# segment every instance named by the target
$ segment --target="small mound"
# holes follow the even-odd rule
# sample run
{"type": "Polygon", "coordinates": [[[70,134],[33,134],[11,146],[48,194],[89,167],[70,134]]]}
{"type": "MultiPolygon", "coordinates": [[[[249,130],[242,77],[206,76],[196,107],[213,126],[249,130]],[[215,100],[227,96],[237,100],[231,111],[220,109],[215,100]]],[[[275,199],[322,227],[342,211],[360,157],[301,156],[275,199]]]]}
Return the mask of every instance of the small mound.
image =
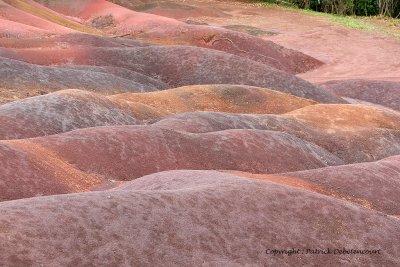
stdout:
{"type": "Polygon", "coordinates": [[[400,195],[398,191],[400,187],[400,156],[396,156],[370,163],[362,163],[350,165],[330,167],[326,168],[283,174],[286,176],[297,178],[317,184],[329,191],[334,195],[338,196],[343,199],[348,200],[371,209],[374,209],[390,215],[400,216],[400,208],[398,204],[400,200],[400,195]]]}
{"type": "Polygon", "coordinates": [[[304,141],[288,134],[270,131],[244,130],[232,130],[201,134],[191,134],[148,126],[110,126],[104,127],[82,129],[63,134],[38,138],[31,141],[55,152],[61,158],[67,162],[74,164],[80,169],[103,175],[111,179],[122,180],[131,180],[141,176],[163,170],[180,169],[217,169],[238,170],[262,173],[271,173],[286,172],[342,164],[343,162],[319,147],[304,141]]]}
{"type": "MultiPolygon", "coordinates": [[[[69,4],[61,2],[43,3],[54,10],[66,15],[78,17],[92,27],[99,28],[103,31],[116,36],[130,36],[158,44],[176,44],[191,45],[219,50],[247,58],[293,74],[306,72],[322,65],[321,61],[294,50],[287,49],[272,42],[249,35],[238,32],[231,31],[223,28],[211,27],[206,27],[199,25],[190,25],[180,21],[162,16],[155,15],[133,11],[103,0],[93,0],[75,4],[69,4]]],[[[181,10],[191,11],[199,9],[188,5],[168,3],[145,3],[144,9],[153,6],[157,9],[160,7],[159,12],[176,13],[179,17],[185,14],[179,14],[181,10]],[[165,9],[165,5],[173,8],[171,9],[165,9]]],[[[214,9],[207,8],[202,9],[205,13],[216,12],[214,9]]]]}
{"type": "MultiPolygon", "coordinates": [[[[400,154],[400,131],[386,128],[376,128],[372,127],[368,128],[356,126],[354,127],[341,128],[334,125],[330,127],[313,123],[309,123],[305,120],[300,120],[293,116],[279,115],[257,115],[233,114],[209,112],[196,112],[192,113],[183,113],[170,116],[155,123],[156,126],[181,131],[196,133],[219,131],[230,129],[252,129],[276,131],[288,133],[302,139],[322,147],[343,160],[348,164],[369,161],[373,161],[400,154]]],[[[374,113],[370,113],[372,121],[374,117],[374,113]]],[[[381,118],[379,112],[376,118],[381,118]]],[[[328,116],[326,119],[331,120],[328,116]]],[[[347,116],[342,119],[346,120],[347,116]]]]}
{"type": "Polygon", "coordinates": [[[161,81],[143,74],[120,67],[106,66],[96,66],[74,65],[63,65],[58,67],[60,67],[74,70],[78,70],[92,72],[102,73],[109,74],[131,81],[132,86],[136,87],[136,91],[143,91],[141,92],[161,90],[169,88],[169,85],[161,81]]]}
{"type": "Polygon", "coordinates": [[[206,48],[225,52],[232,54],[258,62],[274,68],[280,70],[293,74],[303,73],[322,66],[323,62],[297,51],[285,48],[270,41],[236,31],[233,31],[222,28],[199,25],[191,25],[187,24],[178,27],[171,25],[165,25],[140,33],[134,35],[135,38],[151,43],[162,45],[188,45],[206,48]]]}
{"type": "Polygon", "coordinates": [[[395,156],[375,162],[329,167],[290,173],[283,173],[278,176],[274,175],[253,174],[247,173],[233,172],[233,174],[240,176],[264,180],[291,186],[326,195],[335,198],[351,202],[369,209],[373,209],[394,216],[400,216],[400,209],[398,205],[400,198],[398,190],[400,183],[400,156],[395,156]]]}
{"type": "MultiPolygon", "coordinates": [[[[84,25],[78,21],[75,20],[70,17],[65,16],[50,9],[31,0],[1,0],[14,8],[19,9],[18,12],[22,12],[30,14],[26,16],[34,16],[40,18],[44,20],[48,23],[59,25],[57,28],[68,28],[75,31],[84,32],[94,34],[100,34],[100,32],[84,25]]],[[[27,18],[24,23],[27,22],[32,22],[30,18],[27,18]]]]}
{"type": "Polygon", "coordinates": [[[321,128],[338,128],[342,129],[359,127],[370,128],[386,128],[400,131],[400,113],[389,109],[368,106],[366,105],[337,105],[333,104],[329,105],[320,104],[318,105],[308,106],[291,112],[286,114],[286,116],[290,116],[307,123],[307,124],[316,125],[321,128]]]}
{"type": "Polygon", "coordinates": [[[326,91],[288,73],[277,70],[260,63],[244,58],[218,51],[207,49],[185,46],[152,46],[148,47],[124,48],[63,49],[57,50],[52,49],[28,50],[22,50],[0,49],[0,56],[44,65],[61,64],[67,64],[121,67],[138,72],[162,81],[174,87],[197,84],[242,84],[267,88],[324,103],[343,103],[343,100],[326,91]]]}
{"type": "MultiPolygon", "coordinates": [[[[20,31],[25,27],[33,27],[39,30],[39,29],[44,31],[43,33],[47,32],[48,33],[57,34],[55,33],[63,34],[75,32],[74,30],[67,28],[55,23],[49,21],[38,16],[34,15],[10,5],[5,3],[6,2],[14,3],[17,1],[0,1],[0,18],[2,19],[11,21],[19,24],[19,27],[10,27],[11,26],[15,26],[18,24],[12,25],[6,25],[2,20],[1,27],[8,27],[14,31],[20,31]]],[[[38,34],[39,36],[39,32],[35,32],[38,34]]]]}
{"type": "Polygon", "coordinates": [[[378,265],[391,266],[399,265],[400,226],[397,219],[335,199],[287,186],[278,185],[273,183],[246,179],[235,176],[213,172],[186,171],[182,172],[167,172],[141,178],[147,185],[134,181],[130,189],[37,198],[0,203],[0,226],[7,238],[0,239],[0,261],[7,265],[28,265],[34,262],[39,262],[50,266],[79,264],[83,265],[132,266],[174,266],[212,265],[225,266],[262,265],[285,266],[306,265],[310,262],[320,265],[339,266],[345,262],[352,265],[374,266],[378,265]],[[333,249],[380,249],[380,253],[366,254],[317,255],[305,252],[307,248],[326,248],[328,244],[333,249]],[[287,247],[304,249],[304,254],[272,256],[265,251],[287,247]],[[215,180],[214,184],[203,184],[203,180],[215,180]]]}
{"type": "Polygon", "coordinates": [[[3,183],[0,183],[0,199],[7,200],[44,195],[86,191],[94,188],[115,185],[115,181],[132,180],[148,174],[166,170],[187,169],[214,170],[234,170],[259,173],[271,173],[288,172],[344,164],[341,160],[317,146],[306,142],[287,134],[269,131],[243,130],[234,130],[205,134],[190,134],[148,126],[110,126],[77,130],[63,134],[23,140],[1,141],[0,150],[1,159],[0,168],[3,183]]]}
{"type": "Polygon", "coordinates": [[[56,134],[82,128],[112,125],[133,125],[143,123],[143,119],[154,119],[156,114],[163,116],[149,107],[146,109],[141,107],[145,105],[136,105],[133,102],[129,107],[125,107],[109,100],[103,96],[79,90],[68,90],[50,94],[31,98],[14,102],[0,106],[0,123],[2,126],[0,129],[0,139],[19,139],[56,134]]]}
{"type": "Polygon", "coordinates": [[[82,172],[66,162],[59,160],[55,154],[45,148],[22,141],[8,141],[10,142],[0,141],[0,201],[6,201],[37,196],[62,194],[89,191],[93,189],[98,185],[104,183],[103,179],[92,174],[82,172]]]}
{"type": "Polygon", "coordinates": [[[111,16],[113,21],[114,25],[111,27],[114,33],[121,32],[131,31],[131,32],[147,30],[162,25],[170,24],[173,25],[179,25],[183,23],[176,20],[160,16],[133,11],[104,0],[88,0],[80,1],[76,3],[72,3],[64,1],[43,1],[39,0],[38,2],[55,11],[68,16],[77,17],[84,21],[88,24],[92,24],[93,21],[100,17],[111,16]]]}
{"type": "Polygon", "coordinates": [[[339,96],[357,99],[384,106],[400,111],[400,82],[396,82],[372,80],[346,80],[340,81],[331,81],[321,84],[321,88],[322,87],[335,94],[339,96]]]}
{"type": "MultiPolygon", "coordinates": [[[[144,84],[123,78],[113,74],[107,73],[107,70],[100,70],[97,68],[75,69],[72,67],[68,68],[44,66],[35,65],[15,60],[12,60],[0,57],[0,75],[2,78],[0,84],[0,88],[11,90],[15,92],[18,96],[29,96],[30,92],[39,90],[44,93],[71,88],[82,89],[108,94],[127,92],[155,91],[157,84],[150,78],[146,80],[151,81],[144,84]]],[[[165,87],[164,83],[159,83],[160,87],[165,87]]],[[[143,75],[139,75],[142,83],[143,75]]],[[[111,69],[111,73],[115,72],[111,69]]]]}
{"type": "MultiPolygon", "coordinates": [[[[165,128],[192,133],[203,133],[227,130],[232,129],[247,129],[270,130],[278,131],[278,129],[272,127],[273,123],[271,122],[273,119],[280,120],[280,117],[275,115],[264,115],[242,114],[233,114],[218,112],[188,112],[186,113],[180,113],[171,115],[154,123],[155,126],[165,128]]],[[[281,118],[283,122],[286,118],[281,118]]]]}
{"type": "Polygon", "coordinates": [[[174,113],[197,111],[212,111],[236,113],[275,114],[280,114],[295,110],[306,106],[315,104],[316,102],[267,89],[249,86],[231,85],[198,85],[196,86],[189,86],[150,93],[141,93],[139,94],[129,93],[110,96],[110,99],[121,101],[137,102],[142,103],[167,112],[174,113]]]}
{"type": "Polygon", "coordinates": [[[2,39],[17,38],[31,38],[35,36],[44,36],[49,35],[52,33],[51,32],[31,26],[15,22],[9,20],[5,20],[0,18],[0,38],[2,39]]]}
{"type": "Polygon", "coordinates": [[[128,47],[139,47],[148,46],[146,43],[130,39],[122,38],[114,38],[102,36],[98,36],[81,33],[70,33],[68,34],[62,34],[47,36],[43,38],[36,36],[30,38],[26,37],[22,39],[16,38],[4,38],[0,39],[0,47],[9,48],[23,49],[30,48],[42,48],[46,49],[51,48],[55,49],[60,48],[64,49],[68,48],[87,47],[117,47],[121,48],[128,47]]]}

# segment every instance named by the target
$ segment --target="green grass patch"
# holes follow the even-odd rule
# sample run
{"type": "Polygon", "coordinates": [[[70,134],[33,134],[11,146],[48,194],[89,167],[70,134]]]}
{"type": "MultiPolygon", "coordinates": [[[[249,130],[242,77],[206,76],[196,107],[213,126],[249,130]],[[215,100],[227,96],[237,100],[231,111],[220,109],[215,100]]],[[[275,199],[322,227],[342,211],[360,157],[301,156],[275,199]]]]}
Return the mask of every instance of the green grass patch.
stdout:
{"type": "Polygon", "coordinates": [[[344,16],[327,13],[315,11],[307,9],[301,9],[296,6],[284,1],[278,1],[274,3],[266,2],[259,2],[259,5],[272,8],[279,8],[295,12],[300,12],[311,15],[322,17],[326,19],[335,25],[351,28],[369,31],[379,31],[377,27],[375,27],[373,23],[369,23],[368,17],[363,18],[365,17],[349,16],[344,16]]]}
{"type": "Polygon", "coordinates": [[[326,13],[309,10],[303,9],[297,9],[300,10],[304,13],[314,15],[325,17],[335,24],[337,25],[344,26],[350,28],[352,28],[364,30],[373,30],[373,26],[359,19],[355,16],[343,16],[326,13]]]}

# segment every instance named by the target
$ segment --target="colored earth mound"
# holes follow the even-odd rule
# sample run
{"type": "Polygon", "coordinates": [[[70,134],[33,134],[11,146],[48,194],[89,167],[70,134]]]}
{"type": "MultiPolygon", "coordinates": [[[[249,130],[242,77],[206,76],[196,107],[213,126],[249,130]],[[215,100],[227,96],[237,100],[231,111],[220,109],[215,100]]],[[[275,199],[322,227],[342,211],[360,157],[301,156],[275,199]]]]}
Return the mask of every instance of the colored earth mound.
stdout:
{"type": "Polygon", "coordinates": [[[335,113],[326,114],[324,123],[318,120],[313,120],[320,116],[320,110],[325,108],[324,105],[315,105],[294,111],[293,113],[301,114],[303,109],[310,109],[310,107],[316,107],[313,112],[309,113],[310,121],[299,118],[290,113],[283,115],[255,115],[216,113],[209,112],[197,113],[183,113],[168,117],[155,123],[155,126],[194,133],[220,131],[230,129],[254,129],[285,132],[318,145],[329,151],[349,164],[353,163],[369,161],[373,161],[400,154],[400,132],[398,128],[399,113],[396,112],[392,113],[387,111],[387,116],[383,115],[379,110],[371,114],[363,120],[361,116],[357,117],[359,111],[365,108],[369,111],[370,107],[347,105],[332,110],[343,108],[344,111],[348,108],[352,109],[356,112],[349,114],[347,121],[345,119],[339,120],[335,113]],[[326,125],[325,119],[332,122],[332,125],[326,125]],[[348,125],[342,129],[338,126],[342,124],[348,125]],[[355,120],[348,119],[353,117],[355,120]],[[377,123],[378,119],[382,120],[377,123]]]}
{"type": "Polygon", "coordinates": [[[348,100],[352,99],[354,101],[360,100],[363,101],[384,106],[400,111],[400,82],[396,82],[372,80],[344,80],[342,81],[331,81],[321,84],[322,87],[335,94],[339,96],[347,98],[348,100]]]}
{"type": "Polygon", "coordinates": [[[298,109],[316,103],[313,101],[264,88],[259,88],[250,86],[236,85],[197,85],[195,86],[189,86],[161,91],[152,93],[145,93],[135,94],[129,93],[110,96],[110,99],[119,101],[138,102],[151,106],[158,109],[174,113],[197,111],[214,111],[235,113],[276,114],[284,113],[298,109]]]}
{"type": "Polygon", "coordinates": [[[400,240],[400,228],[398,219],[339,200],[289,186],[247,179],[211,171],[177,171],[161,173],[141,178],[117,190],[38,198],[0,203],[0,214],[7,214],[0,223],[6,238],[0,239],[0,261],[8,265],[28,265],[34,262],[45,262],[51,265],[142,265],[149,266],[164,265],[166,261],[172,265],[183,266],[201,265],[205,262],[226,266],[263,265],[267,263],[276,266],[292,266],[298,264],[305,265],[312,261],[319,265],[336,266],[346,262],[353,265],[374,266],[378,265],[395,266],[399,264],[399,250],[393,249],[400,240]],[[350,254],[335,255],[329,254],[323,256],[309,253],[304,255],[266,255],[266,250],[289,246],[301,249],[325,247],[331,245],[333,250],[346,248],[380,249],[381,254],[367,254],[357,257],[350,254]]]}
{"type": "Polygon", "coordinates": [[[46,38],[41,38],[36,36],[31,38],[25,38],[21,39],[17,38],[0,38],[0,47],[7,48],[25,49],[28,48],[42,48],[40,49],[49,48],[60,48],[64,49],[68,48],[91,47],[118,47],[122,48],[127,47],[139,47],[148,46],[148,44],[140,41],[124,38],[115,38],[104,36],[100,36],[92,35],[81,33],[68,33],[70,34],[56,35],[49,36],[46,38]]]}
{"type": "Polygon", "coordinates": [[[0,130],[0,139],[18,139],[55,134],[81,128],[85,128],[98,126],[139,124],[138,118],[142,120],[146,113],[157,114],[158,112],[149,107],[143,108],[143,112],[136,115],[133,109],[129,109],[112,102],[106,98],[88,92],[75,90],[69,90],[52,94],[25,99],[0,106],[0,122],[2,126],[0,130]]]}
{"type": "Polygon", "coordinates": [[[208,85],[206,86],[192,86],[162,91],[152,94],[122,94],[109,97],[81,90],[66,90],[13,102],[5,105],[0,105],[0,122],[2,126],[0,130],[0,139],[20,139],[61,133],[82,128],[113,125],[133,125],[153,122],[170,114],[189,111],[206,111],[210,110],[240,113],[285,113],[309,105],[315,104],[315,102],[267,89],[248,86],[220,85],[208,85]]]}
{"type": "Polygon", "coordinates": [[[318,146],[304,141],[288,134],[271,131],[247,130],[230,130],[218,132],[199,134],[191,134],[148,126],[111,126],[79,130],[64,134],[32,139],[1,141],[2,147],[0,152],[3,156],[1,180],[10,182],[4,184],[2,199],[14,199],[25,197],[31,192],[38,192],[31,196],[38,194],[47,194],[53,192],[47,188],[48,184],[63,178],[58,173],[74,174],[76,179],[64,181],[72,188],[89,188],[85,184],[92,186],[102,184],[104,179],[111,181],[118,180],[130,180],[138,178],[144,175],[166,170],[184,169],[225,170],[234,170],[261,173],[276,173],[303,170],[343,164],[343,161],[318,146]],[[40,177],[49,181],[34,187],[29,185],[25,187],[17,186],[34,177],[40,177]],[[13,171],[16,166],[25,166],[17,172],[13,171]],[[9,195],[16,192],[16,195],[9,195]],[[98,180],[93,181],[94,177],[98,180]]]}
{"type": "MultiPolygon", "coordinates": [[[[52,9],[65,15],[77,17],[81,19],[92,26],[101,28],[110,34],[123,36],[128,35],[153,43],[167,45],[173,44],[190,45],[215,49],[248,58],[275,68],[293,73],[302,73],[321,66],[322,62],[297,51],[287,49],[272,42],[238,32],[231,31],[223,28],[211,27],[207,27],[199,25],[189,25],[177,20],[155,15],[132,11],[121,7],[103,0],[97,0],[95,1],[83,1],[72,5],[66,2],[55,1],[42,3],[52,9]]],[[[147,9],[146,5],[141,7],[135,7],[140,10],[147,9]]],[[[186,10],[191,9],[191,6],[186,6],[186,10]]],[[[156,3],[157,7],[161,3],[156,3]]],[[[166,5],[171,6],[168,2],[166,5]]]]}
{"type": "Polygon", "coordinates": [[[57,158],[54,153],[39,146],[36,146],[26,142],[8,142],[0,141],[0,156],[1,160],[0,165],[1,170],[0,179],[0,186],[1,190],[0,197],[0,201],[4,201],[48,195],[62,194],[87,191],[93,190],[98,185],[106,183],[103,178],[92,174],[86,173],[57,158]]]}
{"type": "Polygon", "coordinates": [[[1,81],[1,88],[15,88],[18,86],[22,88],[43,89],[52,91],[56,90],[74,88],[79,89],[83,89],[108,93],[126,91],[138,91],[147,90],[152,91],[157,89],[151,85],[143,84],[122,78],[117,75],[104,73],[106,71],[99,71],[99,68],[93,68],[87,67],[86,71],[81,68],[64,68],[45,66],[41,66],[4,58],[0,58],[0,66],[1,64],[0,74],[3,78],[1,81]]]}
{"type": "Polygon", "coordinates": [[[320,88],[292,75],[244,58],[213,50],[186,46],[149,46],[151,47],[119,48],[68,49],[61,49],[57,50],[51,49],[25,50],[0,49],[0,56],[42,65],[67,64],[122,67],[162,81],[174,87],[197,84],[242,84],[268,88],[325,103],[343,103],[343,100],[320,88]]]}
{"type": "Polygon", "coordinates": [[[369,209],[375,210],[399,217],[400,210],[397,204],[399,200],[399,196],[397,190],[400,180],[399,156],[395,156],[375,162],[329,167],[290,173],[285,173],[278,175],[253,174],[249,173],[233,172],[232,173],[239,176],[264,180],[276,183],[295,187],[351,202],[369,209]],[[351,179],[343,179],[343,177],[351,177],[351,179]]]}
{"type": "Polygon", "coordinates": [[[60,157],[82,169],[106,175],[118,180],[130,180],[161,169],[194,169],[198,168],[215,169],[234,169],[238,168],[250,171],[274,173],[288,171],[300,170],[338,164],[343,162],[319,147],[290,135],[273,131],[245,130],[230,130],[218,132],[199,134],[191,134],[149,126],[111,126],[78,130],[63,134],[27,140],[58,153],[60,157]],[[281,157],[291,161],[290,166],[280,161],[281,157]],[[231,150],[233,145],[239,149],[231,150]],[[92,160],[96,155],[96,163],[92,160]],[[277,151],[273,154],[268,152],[277,151]],[[113,139],[108,138],[112,135],[113,139]]]}
{"type": "MultiPolygon", "coordinates": [[[[399,41],[386,35],[342,27],[331,22],[330,17],[240,1],[186,0],[0,0],[0,266],[333,266],[400,266],[400,102],[399,41]]],[[[346,20],[367,23],[359,18],[340,18],[346,20]]]]}

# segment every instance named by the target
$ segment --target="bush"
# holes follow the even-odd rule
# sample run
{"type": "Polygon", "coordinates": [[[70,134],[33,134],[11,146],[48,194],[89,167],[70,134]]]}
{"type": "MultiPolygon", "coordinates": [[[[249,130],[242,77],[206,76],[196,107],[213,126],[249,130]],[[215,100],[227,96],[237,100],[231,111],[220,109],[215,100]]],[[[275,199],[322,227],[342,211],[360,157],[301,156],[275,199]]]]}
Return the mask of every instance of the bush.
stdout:
{"type": "Polygon", "coordinates": [[[400,10],[400,1],[396,0],[284,0],[266,0],[262,2],[269,2],[281,4],[288,4],[296,6],[300,8],[309,9],[317,11],[336,14],[341,15],[352,15],[365,16],[382,15],[395,17],[399,16],[400,10]]]}

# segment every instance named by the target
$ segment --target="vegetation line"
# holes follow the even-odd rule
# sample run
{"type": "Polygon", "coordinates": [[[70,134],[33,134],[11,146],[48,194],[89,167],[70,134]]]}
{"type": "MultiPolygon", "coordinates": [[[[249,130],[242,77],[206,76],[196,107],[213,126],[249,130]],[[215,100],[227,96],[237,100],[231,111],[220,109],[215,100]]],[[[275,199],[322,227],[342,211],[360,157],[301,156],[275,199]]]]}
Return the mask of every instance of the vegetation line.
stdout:
{"type": "Polygon", "coordinates": [[[271,3],[288,6],[292,6],[304,9],[333,14],[342,15],[372,16],[376,16],[377,15],[391,17],[395,18],[400,17],[400,1],[396,0],[328,0],[262,0],[258,2],[271,3]]]}
{"type": "MultiPolygon", "coordinates": [[[[342,15],[317,11],[310,9],[305,9],[291,3],[293,0],[281,1],[283,0],[265,0],[263,1],[256,1],[261,5],[269,7],[276,7],[283,8],[289,10],[296,11],[300,11],[307,14],[323,17],[327,19],[334,24],[345,27],[349,28],[353,28],[373,32],[382,33],[393,37],[400,38],[400,19],[380,15],[372,16],[342,15]]],[[[325,0],[318,0],[322,2],[325,0]]],[[[301,0],[297,0],[298,2],[301,0]]]]}

